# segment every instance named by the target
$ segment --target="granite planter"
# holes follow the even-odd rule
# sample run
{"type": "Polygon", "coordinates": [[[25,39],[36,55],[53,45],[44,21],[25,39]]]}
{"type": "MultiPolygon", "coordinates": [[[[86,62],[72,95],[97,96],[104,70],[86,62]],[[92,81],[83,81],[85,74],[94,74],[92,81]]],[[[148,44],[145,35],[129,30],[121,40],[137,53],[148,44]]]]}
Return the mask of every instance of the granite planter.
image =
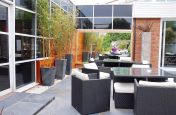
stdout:
{"type": "Polygon", "coordinates": [[[65,77],[66,67],[67,59],[57,59],[55,60],[56,72],[56,79],[63,79],[65,77]]]}
{"type": "Polygon", "coordinates": [[[49,67],[51,68],[47,67],[42,67],[41,69],[42,81],[43,85],[50,86],[54,84],[55,74],[56,76],[56,68],[54,67],[49,67]]]}
{"type": "Polygon", "coordinates": [[[65,59],[67,59],[66,69],[66,73],[67,75],[71,75],[72,71],[72,65],[73,55],[71,54],[66,54],[65,57],[65,59]]]}

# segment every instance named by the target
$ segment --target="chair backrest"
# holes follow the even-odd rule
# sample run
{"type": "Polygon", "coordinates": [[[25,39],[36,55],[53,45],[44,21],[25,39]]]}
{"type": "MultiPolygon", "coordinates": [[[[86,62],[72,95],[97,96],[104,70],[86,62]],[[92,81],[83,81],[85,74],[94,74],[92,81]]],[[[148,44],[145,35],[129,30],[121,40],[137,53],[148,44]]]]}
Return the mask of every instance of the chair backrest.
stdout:
{"type": "Polygon", "coordinates": [[[94,69],[98,70],[98,68],[96,64],[97,63],[86,63],[88,64],[83,64],[83,67],[86,68],[90,69],[94,69]]]}
{"type": "Polygon", "coordinates": [[[150,68],[150,64],[134,64],[133,63],[132,68],[150,68]]]}

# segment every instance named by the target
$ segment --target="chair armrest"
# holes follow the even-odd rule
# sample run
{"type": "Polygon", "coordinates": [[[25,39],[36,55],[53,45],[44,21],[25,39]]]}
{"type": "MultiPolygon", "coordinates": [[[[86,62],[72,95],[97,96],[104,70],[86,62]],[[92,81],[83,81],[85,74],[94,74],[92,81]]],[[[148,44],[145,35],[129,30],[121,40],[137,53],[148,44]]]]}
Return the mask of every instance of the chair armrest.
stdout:
{"type": "Polygon", "coordinates": [[[82,73],[90,74],[91,73],[97,73],[99,79],[99,70],[94,69],[82,68],[82,73]]]}

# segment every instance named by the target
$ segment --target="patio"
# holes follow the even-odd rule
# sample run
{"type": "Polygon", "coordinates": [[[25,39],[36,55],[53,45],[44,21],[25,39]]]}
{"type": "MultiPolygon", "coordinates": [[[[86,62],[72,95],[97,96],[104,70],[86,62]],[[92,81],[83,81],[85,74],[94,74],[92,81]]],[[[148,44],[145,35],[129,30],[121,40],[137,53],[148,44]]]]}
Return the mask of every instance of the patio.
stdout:
{"type": "Polygon", "coordinates": [[[176,14],[170,12],[176,12],[176,0],[92,0],[87,1],[79,0],[0,0],[0,115],[80,115],[78,114],[106,115],[175,115],[176,111],[175,106],[176,86],[176,14]]]}

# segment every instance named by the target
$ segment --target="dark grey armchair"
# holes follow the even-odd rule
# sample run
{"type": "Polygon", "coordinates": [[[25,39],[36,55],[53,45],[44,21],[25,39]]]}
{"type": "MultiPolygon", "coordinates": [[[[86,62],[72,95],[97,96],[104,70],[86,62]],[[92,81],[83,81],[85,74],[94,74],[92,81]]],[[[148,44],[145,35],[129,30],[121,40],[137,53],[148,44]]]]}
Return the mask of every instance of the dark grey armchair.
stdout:
{"type": "Polygon", "coordinates": [[[176,115],[176,88],[174,87],[165,87],[147,86],[142,86],[138,84],[137,80],[135,80],[135,86],[134,84],[135,91],[134,96],[135,94],[134,109],[134,115],[176,115]]]}
{"type": "MultiPolygon", "coordinates": [[[[73,75],[72,78],[72,85],[71,90],[72,96],[72,106],[81,114],[89,114],[102,112],[110,110],[110,90],[111,82],[110,78],[104,79],[96,79],[82,80],[73,75]]],[[[94,74],[89,74],[88,73],[89,77],[91,77],[91,75],[95,76],[95,72],[94,74]]]]}

